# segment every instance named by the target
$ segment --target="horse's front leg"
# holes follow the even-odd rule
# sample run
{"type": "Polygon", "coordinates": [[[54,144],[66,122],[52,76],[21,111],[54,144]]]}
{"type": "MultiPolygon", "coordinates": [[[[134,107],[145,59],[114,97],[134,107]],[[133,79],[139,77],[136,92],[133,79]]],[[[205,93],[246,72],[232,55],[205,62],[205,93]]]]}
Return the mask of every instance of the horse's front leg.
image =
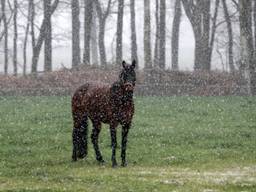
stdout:
{"type": "Polygon", "coordinates": [[[116,149],[117,145],[116,132],[117,125],[115,124],[111,124],[110,127],[111,140],[112,154],[112,167],[116,167],[117,166],[116,155],[116,149]]]}
{"type": "Polygon", "coordinates": [[[101,130],[101,126],[100,122],[96,121],[93,121],[93,128],[91,136],[91,138],[93,145],[95,151],[96,159],[99,163],[104,163],[104,161],[99,148],[98,141],[99,134],[101,130]]]}
{"type": "Polygon", "coordinates": [[[127,140],[128,134],[130,127],[130,123],[128,124],[124,124],[122,127],[122,135],[121,150],[121,156],[122,162],[121,166],[125,167],[126,165],[127,167],[126,158],[126,152],[127,140]]]}

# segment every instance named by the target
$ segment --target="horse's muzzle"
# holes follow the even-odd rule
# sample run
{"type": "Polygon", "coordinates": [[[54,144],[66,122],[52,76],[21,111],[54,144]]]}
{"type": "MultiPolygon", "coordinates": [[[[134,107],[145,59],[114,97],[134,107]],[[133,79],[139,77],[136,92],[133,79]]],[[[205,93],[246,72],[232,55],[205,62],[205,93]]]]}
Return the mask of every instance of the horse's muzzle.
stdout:
{"type": "Polygon", "coordinates": [[[134,85],[131,83],[125,83],[124,86],[125,91],[133,91],[134,89],[134,85]]]}

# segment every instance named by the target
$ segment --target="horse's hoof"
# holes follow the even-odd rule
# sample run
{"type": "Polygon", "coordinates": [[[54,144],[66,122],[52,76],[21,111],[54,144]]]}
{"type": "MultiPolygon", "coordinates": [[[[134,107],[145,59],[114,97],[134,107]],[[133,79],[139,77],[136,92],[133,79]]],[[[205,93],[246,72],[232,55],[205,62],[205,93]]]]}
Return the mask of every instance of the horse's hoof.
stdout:
{"type": "Polygon", "coordinates": [[[85,159],[86,157],[86,155],[82,155],[84,156],[80,156],[77,158],[81,159],[85,159]]]}
{"type": "Polygon", "coordinates": [[[105,163],[106,162],[102,159],[99,159],[101,160],[98,160],[99,165],[104,165],[105,163]]]}
{"type": "Polygon", "coordinates": [[[103,166],[104,167],[105,166],[105,162],[104,161],[102,162],[98,162],[99,164],[99,166],[103,166]]]}
{"type": "Polygon", "coordinates": [[[87,154],[85,153],[83,154],[79,154],[78,157],[80,159],[82,159],[86,158],[87,154]]]}
{"type": "Polygon", "coordinates": [[[76,162],[78,160],[76,158],[72,158],[72,161],[70,162],[76,162]]]}
{"type": "Polygon", "coordinates": [[[112,163],[112,168],[117,168],[118,166],[117,162],[113,162],[115,163],[112,163]]]}
{"type": "Polygon", "coordinates": [[[120,165],[123,167],[127,167],[127,164],[128,163],[124,162],[120,165]]]}

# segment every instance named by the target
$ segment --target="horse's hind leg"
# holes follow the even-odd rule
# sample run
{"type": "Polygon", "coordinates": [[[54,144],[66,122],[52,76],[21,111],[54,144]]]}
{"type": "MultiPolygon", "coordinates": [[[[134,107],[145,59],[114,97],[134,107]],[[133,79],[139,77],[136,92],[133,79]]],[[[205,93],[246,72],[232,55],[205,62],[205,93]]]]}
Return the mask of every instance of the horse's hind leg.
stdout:
{"type": "Polygon", "coordinates": [[[73,117],[74,125],[72,137],[73,139],[73,147],[72,160],[76,162],[77,158],[83,158],[87,156],[87,141],[88,129],[87,116],[80,113],[73,113],[73,117]]]}
{"type": "Polygon", "coordinates": [[[96,158],[97,161],[101,163],[104,163],[104,161],[99,148],[98,143],[98,139],[101,128],[101,126],[100,122],[93,121],[92,124],[93,122],[93,128],[91,136],[91,138],[95,152],[96,158]]]}

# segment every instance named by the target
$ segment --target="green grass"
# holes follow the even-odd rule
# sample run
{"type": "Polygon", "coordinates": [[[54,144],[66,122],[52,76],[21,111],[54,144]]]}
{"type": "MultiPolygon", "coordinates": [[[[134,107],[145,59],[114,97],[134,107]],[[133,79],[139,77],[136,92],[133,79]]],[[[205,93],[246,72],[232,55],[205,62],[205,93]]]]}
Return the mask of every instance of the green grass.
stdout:
{"type": "MultiPolygon", "coordinates": [[[[156,97],[136,98],[136,111],[132,127],[128,139],[127,159],[129,164],[127,168],[111,169],[111,162],[110,135],[108,128],[104,125],[100,138],[100,147],[107,164],[99,166],[95,160],[91,142],[89,142],[89,154],[86,160],[82,160],[75,163],[71,163],[71,142],[72,122],[70,110],[70,97],[0,97],[0,191],[108,191],[240,191],[256,191],[256,98],[238,97],[174,97],[164,98],[156,97]]],[[[120,128],[118,134],[118,142],[120,145],[120,128]]],[[[118,152],[118,161],[120,162],[120,146],[118,152]]]]}

